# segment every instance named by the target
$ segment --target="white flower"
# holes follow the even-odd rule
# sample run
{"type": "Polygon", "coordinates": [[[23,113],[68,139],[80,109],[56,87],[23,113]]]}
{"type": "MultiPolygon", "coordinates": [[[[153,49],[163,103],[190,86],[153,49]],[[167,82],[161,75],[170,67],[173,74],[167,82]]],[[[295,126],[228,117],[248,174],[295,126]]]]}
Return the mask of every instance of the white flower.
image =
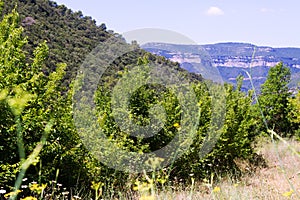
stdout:
{"type": "Polygon", "coordinates": [[[6,192],[6,190],[2,189],[0,189],[0,194],[5,194],[6,192]]]}
{"type": "Polygon", "coordinates": [[[62,192],[63,195],[68,195],[69,193],[67,190],[66,192],[62,192]]]}

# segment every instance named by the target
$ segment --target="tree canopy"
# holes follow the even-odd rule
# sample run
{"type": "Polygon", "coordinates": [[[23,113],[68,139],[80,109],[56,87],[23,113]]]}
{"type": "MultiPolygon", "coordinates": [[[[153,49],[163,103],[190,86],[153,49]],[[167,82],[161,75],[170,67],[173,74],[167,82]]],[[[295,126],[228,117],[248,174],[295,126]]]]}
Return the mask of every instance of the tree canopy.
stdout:
{"type": "Polygon", "coordinates": [[[288,113],[290,113],[291,109],[289,102],[289,98],[291,94],[288,87],[291,77],[290,69],[281,62],[275,66],[270,68],[267,78],[266,82],[261,86],[261,94],[259,98],[259,102],[262,110],[265,116],[266,121],[269,128],[273,130],[282,136],[286,136],[293,132],[292,128],[291,123],[288,117],[288,113]]]}

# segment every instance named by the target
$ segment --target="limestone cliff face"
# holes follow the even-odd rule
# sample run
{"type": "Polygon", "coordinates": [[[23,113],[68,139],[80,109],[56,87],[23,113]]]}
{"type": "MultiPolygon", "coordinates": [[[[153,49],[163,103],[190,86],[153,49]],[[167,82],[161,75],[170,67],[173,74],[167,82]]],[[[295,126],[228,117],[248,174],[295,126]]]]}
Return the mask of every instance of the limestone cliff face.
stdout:
{"type": "Polygon", "coordinates": [[[299,81],[300,73],[300,48],[283,48],[261,47],[250,44],[242,43],[223,43],[204,45],[182,45],[158,43],[149,43],[142,46],[145,50],[150,52],[167,58],[175,62],[180,63],[182,67],[191,72],[203,74],[204,78],[207,74],[207,78],[215,78],[212,74],[217,72],[212,68],[216,68],[224,81],[235,84],[236,82],[236,77],[241,74],[245,77],[243,88],[245,90],[251,89],[250,80],[245,71],[251,73],[255,87],[259,90],[260,85],[265,81],[269,68],[280,62],[282,62],[291,69],[292,75],[292,80],[291,87],[295,87],[299,81]]]}

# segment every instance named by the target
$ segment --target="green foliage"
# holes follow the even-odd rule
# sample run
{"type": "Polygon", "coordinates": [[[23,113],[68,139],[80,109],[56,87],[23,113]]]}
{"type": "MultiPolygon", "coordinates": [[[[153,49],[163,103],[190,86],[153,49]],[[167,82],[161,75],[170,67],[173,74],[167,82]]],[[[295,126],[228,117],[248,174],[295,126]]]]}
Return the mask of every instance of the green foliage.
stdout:
{"type": "MultiPolygon", "coordinates": [[[[0,116],[1,150],[1,157],[0,161],[3,180],[11,183],[15,176],[15,168],[17,165],[17,161],[15,159],[17,155],[17,146],[15,132],[15,118],[9,104],[15,108],[15,114],[19,114],[20,110],[20,106],[16,105],[21,102],[16,100],[22,98],[18,95],[24,91],[19,85],[20,81],[19,78],[25,75],[22,61],[25,56],[21,49],[27,41],[21,38],[22,28],[17,28],[18,18],[18,14],[14,11],[10,14],[5,16],[1,22],[0,25],[1,32],[0,33],[1,42],[0,51],[0,72],[1,78],[0,82],[1,100],[0,104],[1,110],[0,116]],[[15,140],[11,139],[11,135],[14,135],[15,140]]],[[[21,107],[24,107],[24,102],[21,107]]]]}
{"type": "MultiPolygon", "coordinates": [[[[30,53],[34,52],[34,47],[46,40],[50,49],[48,58],[45,62],[45,68],[42,70],[47,73],[55,71],[57,63],[66,63],[67,65],[66,72],[63,83],[64,86],[69,86],[74,78],[75,78],[80,65],[91,51],[100,43],[105,41],[112,37],[117,37],[121,38],[121,35],[115,33],[111,30],[107,30],[105,24],[97,25],[95,20],[87,16],[83,16],[80,11],[75,12],[63,5],[59,5],[53,1],[45,0],[20,0],[14,1],[8,0],[4,0],[5,5],[3,11],[6,15],[17,5],[16,9],[20,15],[18,23],[24,30],[23,35],[27,36],[28,43],[24,48],[30,53]],[[27,22],[30,17],[30,23],[27,22]]],[[[115,67],[119,69],[130,64],[136,64],[139,57],[143,57],[146,52],[138,47],[135,52],[130,52],[114,63],[115,67]]],[[[178,65],[165,60],[165,58],[151,55],[149,59],[153,61],[155,60],[158,62],[167,64],[182,71],[178,65]]],[[[201,77],[193,74],[185,73],[188,78],[193,77],[197,80],[201,77]]]]}
{"type": "MultiPolygon", "coordinates": [[[[189,151],[168,168],[170,172],[169,179],[180,178],[186,179],[190,173],[194,173],[197,178],[201,179],[210,177],[212,173],[223,173],[234,170],[238,170],[234,161],[239,158],[247,160],[252,159],[254,154],[252,144],[257,134],[255,129],[258,122],[253,116],[252,93],[246,94],[240,91],[242,83],[242,76],[239,82],[239,87],[235,90],[232,85],[225,85],[225,89],[220,85],[202,81],[204,82],[197,81],[193,82],[193,89],[196,95],[200,112],[199,125],[197,131],[196,137],[191,139],[194,141],[189,151]],[[215,127],[218,123],[222,125],[224,122],[224,127],[219,130],[215,127]],[[219,120],[215,125],[212,121],[213,117],[219,120]],[[208,136],[211,140],[206,140],[208,136]]],[[[129,116],[136,124],[145,125],[150,123],[149,118],[151,109],[155,105],[161,105],[165,110],[165,116],[155,115],[166,119],[164,126],[156,135],[150,138],[144,139],[129,137],[127,133],[120,129],[114,120],[114,116],[111,106],[111,88],[116,87],[116,82],[120,79],[126,79],[128,73],[132,73],[129,67],[119,73],[120,76],[110,84],[104,84],[100,85],[96,98],[100,126],[103,128],[108,138],[131,151],[143,153],[151,152],[161,148],[168,144],[179,132],[181,125],[182,109],[178,101],[177,93],[173,93],[163,86],[157,85],[145,85],[139,88],[130,97],[129,105],[130,111],[129,116]]],[[[130,78],[131,85],[123,85],[120,89],[120,93],[125,95],[127,87],[135,88],[134,84],[138,84],[140,72],[133,72],[134,76],[130,78]]],[[[139,65],[149,65],[149,61],[144,57],[137,60],[139,65]]],[[[116,111],[117,113],[129,112],[124,108],[116,111]]],[[[128,120],[124,118],[124,124],[128,120]]],[[[110,78],[103,78],[107,80],[110,78]]]]}
{"type": "Polygon", "coordinates": [[[23,27],[24,30],[23,35],[28,36],[28,43],[26,46],[26,50],[31,53],[34,51],[34,46],[36,46],[44,41],[47,41],[50,49],[48,58],[45,62],[47,67],[42,70],[50,72],[55,71],[57,62],[67,64],[65,79],[65,84],[69,85],[71,82],[71,78],[75,77],[79,64],[94,47],[100,42],[112,35],[105,30],[102,26],[97,26],[94,19],[93,21],[90,17],[83,17],[80,12],[74,12],[62,5],[59,6],[54,2],[46,0],[38,0],[34,1],[28,0],[20,0],[16,1],[4,0],[5,5],[3,10],[6,15],[17,5],[16,9],[20,14],[20,18],[16,23],[23,27]]]}
{"type": "MultiPolygon", "coordinates": [[[[15,10],[4,16],[0,24],[0,107],[0,134],[1,138],[0,149],[0,185],[6,187],[13,186],[18,173],[30,155],[35,155],[25,177],[43,184],[56,179],[66,187],[74,187],[78,182],[84,186],[92,185],[97,198],[107,193],[113,196],[116,188],[130,188],[138,175],[114,170],[101,163],[83,147],[73,122],[73,88],[84,87],[77,82],[71,84],[80,64],[86,56],[97,44],[111,37],[122,39],[120,35],[107,31],[105,25],[97,26],[91,18],[83,16],[81,12],[74,12],[53,2],[45,0],[19,0],[17,9],[21,12],[21,18],[15,10]],[[45,140],[45,126],[47,126],[47,140],[45,140]],[[39,147],[42,140],[44,148],[39,147]]],[[[168,179],[182,178],[186,180],[190,173],[194,173],[194,177],[199,179],[208,178],[215,173],[224,173],[236,169],[235,159],[251,159],[254,154],[252,144],[258,132],[257,127],[263,119],[256,117],[252,99],[252,92],[246,94],[241,91],[242,77],[238,77],[238,85],[236,89],[231,85],[225,84],[225,86],[204,81],[200,75],[191,74],[181,68],[177,64],[147,53],[134,44],[133,50],[114,60],[104,73],[95,96],[96,112],[99,123],[90,127],[99,125],[106,135],[107,139],[123,150],[143,154],[160,149],[169,143],[189,122],[189,118],[182,120],[184,107],[191,106],[180,103],[180,96],[174,89],[158,84],[143,84],[152,65],[160,66],[166,65],[177,72],[182,79],[186,79],[192,85],[198,104],[193,109],[199,113],[198,127],[190,149],[179,159],[168,168],[168,174],[163,170],[156,172],[157,177],[163,177],[164,183],[168,179]],[[152,124],[152,119],[159,119],[165,123],[151,127],[158,131],[155,136],[147,138],[130,136],[127,131],[137,131],[135,126],[126,126],[122,130],[114,119],[120,113],[124,113],[123,121],[145,126],[152,124]],[[127,107],[119,106],[117,110],[112,110],[112,105],[123,98],[122,94],[133,87],[138,87],[129,97],[127,107]],[[140,71],[135,71],[136,64],[144,66],[140,71]],[[130,80],[119,85],[123,78],[130,80]],[[118,96],[113,96],[113,92],[117,92],[118,96]]],[[[283,135],[290,133],[290,123],[299,124],[299,96],[289,101],[290,94],[287,87],[290,77],[290,71],[281,63],[271,69],[267,81],[262,87],[262,93],[259,100],[269,126],[283,135]],[[295,109],[291,114],[289,104],[295,109]]],[[[14,7],[15,2],[6,0],[4,10],[5,14],[14,7]]],[[[82,116],[82,120],[95,113],[87,113],[82,116]]],[[[122,158],[116,158],[116,162],[122,162],[122,158]]],[[[85,136],[90,136],[88,130],[85,136]]],[[[114,152],[108,152],[113,156],[114,152]]]]}
{"type": "Polygon", "coordinates": [[[298,138],[299,140],[300,136],[300,103],[300,91],[298,90],[297,94],[293,97],[289,98],[289,104],[291,107],[291,112],[289,114],[289,118],[295,130],[295,134],[298,138]]]}
{"type": "Polygon", "coordinates": [[[6,187],[12,187],[20,170],[24,169],[28,169],[26,177],[32,180],[43,182],[54,180],[57,168],[61,168],[61,174],[60,179],[66,186],[71,185],[78,179],[78,174],[82,173],[85,175],[78,180],[86,179],[87,172],[82,172],[87,168],[82,165],[84,159],[88,160],[88,156],[83,148],[80,147],[79,139],[72,124],[72,113],[71,94],[66,94],[62,92],[66,90],[61,86],[61,81],[65,73],[66,64],[58,64],[54,72],[46,76],[43,71],[49,50],[45,42],[41,43],[34,49],[32,57],[27,57],[27,52],[23,50],[27,44],[27,39],[23,37],[23,28],[19,26],[19,16],[14,9],[12,13],[5,15],[0,24],[0,73],[1,77],[0,84],[0,134],[1,140],[0,147],[0,185],[6,187]],[[44,132],[45,128],[50,121],[52,126],[47,129],[47,138],[44,132]],[[42,137],[44,148],[40,149],[42,137]],[[36,165],[30,167],[31,163],[36,165]]]}
{"type": "MultiPolygon", "coordinates": [[[[4,13],[9,13],[4,15],[0,26],[1,30],[0,63],[0,75],[5,78],[0,80],[0,105],[1,109],[0,128],[1,139],[0,148],[0,164],[1,170],[0,184],[9,188],[13,186],[19,172],[29,155],[38,155],[27,171],[26,177],[31,180],[37,181],[41,184],[56,179],[66,187],[71,187],[83,185],[88,186],[92,181],[103,182],[107,190],[113,185],[122,185],[126,182],[128,174],[110,169],[102,164],[88,153],[81,143],[73,123],[72,108],[72,93],[65,88],[61,81],[63,77],[70,83],[76,72],[78,66],[85,56],[98,42],[103,40],[112,34],[95,25],[89,18],[83,18],[62,6],[50,5],[48,1],[19,1],[17,9],[21,12],[21,18],[15,10],[10,14],[9,10],[13,7],[15,2],[5,1],[4,13]],[[51,127],[48,131],[47,138],[41,151],[36,151],[44,134],[45,126],[51,121],[51,127]],[[34,21],[31,25],[23,20],[25,16],[32,16],[34,21]],[[89,29],[77,30],[85,24],[91,28],[89,29]],[[61,13],[61,15],[54,14],[44,16],[46,10],[50,13],[61,13]],[[55,63],[65,61],[70,65],[55,63]],[[66,38],[70,39],[65,46],[66,38]],[[48,26],[47,31],[42,28],[48,26]],[[68,35],[72,31],[72,38],[68,35]],[[47,46],[45,40],[50,41],[47,46]],[[58,178],[56,173],[59,168],[58,178]],[[40,31],[46,31],[45,35],[40,31]],[[57,34],[54,38],[52,34],[57,34]],[[24,37],[25,33],[28,37],[24,37]]],[[[118,73],[132,63],[137,63],[138,58],[146,53],[142,50],[138,49],[115,60],[112,64],[112,71],[107,75],[109,84],[115,84],[114,72],[118,73]]],[[[178,65],[159,57],[148,55],[149,60],[160,64],[164,63],[176,69],[185,77],[194,80],[200,80],[202,76],[192,75],[181,69],[178,65]]],[[[134,151],[149,151],[149,145],[144,141],[136,141],[128,137],[121,144],[134,151]]],[[[114,127],[109,130],[111,135],[120,135],[118,130],[114,127]]],[[[156,98],[154,93],[150,93],[143,97],[151,101],[152,96],[156,98]]],[[[168,125],[172,130],[176,130],[173,120],[168,125]]],[[[134,109],[140,106],[138,101],[132,103],[134,109]]],[[[145,112],[150,105],[143,104],[145,112]]],[[[109,117],[104,113],[102,121],[109,117]]],[[[141,91],[148,91],[149,88],[141,88],[141,91]]],[[[169,111],[174,111],[171,103],[169,111]]],[[[99,101],[106,95],[100,95],[99,101]]],[[[138,92],[136,98],[140,98],[138,92]]],[[[69,89],[73,86],[68,84],[69,89]]]]}
{"type": "MultiPolygon", "coordinates": [[[[291,122],[288,116],[291,111],[291,108],[289,104],[289,97],[292,95],[289,91],[288,84],[290,81],[291,75],[289,67],[284,66],[282,62],[275,66],[270,69],[267,78],[266,82],[261,86],[261,94],[258,100],[259,100],[260,108],[265,116],[264,115],[265,119],[260,120],[263,122],[265,120],[266,124],[267,124],[268,128],[273,130],[281,136],[285,137],[292,133],[293,131],[292,127],[291,122]]],[[[266,127],[262,124],[262,130],[266,131],[266,127]]]]}
{"type": "MultiPolygon", "coordinates": [[[[225,162],[230,169],[234,163],[234,159],[238,158],[249,159],[253,155],[253,151],[252,144],[255,138],[256,134],[255,127],[257,123],[253,117],[252,98],[252,94],[251,92],[247,95],[240,91],[241,90],[234,90],[232,85],[226,85],[226,115],[224,127],[219,141],[215,150],[217,152],[212,155],[215,161],[217,161],[218,165],[222,167],[226,167],[225,162]]],[[[242,87],[237,87],[239,89],[242,87]]]]}
{"type": "MultiPolygon", "coordinates": [[[[234,172],[234,175],[239,170],[235,162],[236,159],[252,160],[254,153],[252,145],[256,135],[255,127],[258,122],[253,118],[252,95],[251,91],[248,95],[240,91],[241,86],[234,90],[233,85],[225,84],[225,91],[213,85],[208,92],[203,83],[196,86],[195,90],[199,99],[200,110],[204,111],[199,118],[200,122],[197,137],[196,137],[189,153],[181,159],[176,162],[175,166],[175,170],[178,174],[173,174],[176,176],[179,174],[184,178],[190,175],[187,173],[193,173],[195,177],[202,179],[204,178],[209,179],[213,173],[222,174],[230,172],[234,172]],[[221,93],[225,92],[225,100],[224,104],[226,113],[224,116],[225,119],[223,128],[218,132],[213,132],[211,137],[215,136],[218,139],[212,149],[212,150],[202,157],[205,150],[202,146],[205,138],[209,133],[209,126],[211,126],[212,114],[212,96],[211,94],[213,91],[221,93]]],[[[221,117],[222,108],[218,108],[217,108],[221,117]]]]}

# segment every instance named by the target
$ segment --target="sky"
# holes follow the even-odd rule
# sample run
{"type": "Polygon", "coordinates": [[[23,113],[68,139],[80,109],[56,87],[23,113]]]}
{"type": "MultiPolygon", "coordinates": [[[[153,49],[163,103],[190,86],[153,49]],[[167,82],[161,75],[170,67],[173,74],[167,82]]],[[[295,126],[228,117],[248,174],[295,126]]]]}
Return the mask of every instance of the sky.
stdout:
{"type": "Polygon", "coordinates": [[[108,29],[121,34],[141,29],[161,29],[175,32],[185,36],[198,44],[210,44],[222,42],[244,42],[254,44],[260,46],[283,47],[300,47],[300,0],[254,0],[250,1],[226,0],[126,0],[90,0],[86,1],[80,0],[55,0],[59,4],[63,4],[75,11],[81,10],[85,16],[90,16],[97,21],[97,24],[105,23],[108,29]]]}

